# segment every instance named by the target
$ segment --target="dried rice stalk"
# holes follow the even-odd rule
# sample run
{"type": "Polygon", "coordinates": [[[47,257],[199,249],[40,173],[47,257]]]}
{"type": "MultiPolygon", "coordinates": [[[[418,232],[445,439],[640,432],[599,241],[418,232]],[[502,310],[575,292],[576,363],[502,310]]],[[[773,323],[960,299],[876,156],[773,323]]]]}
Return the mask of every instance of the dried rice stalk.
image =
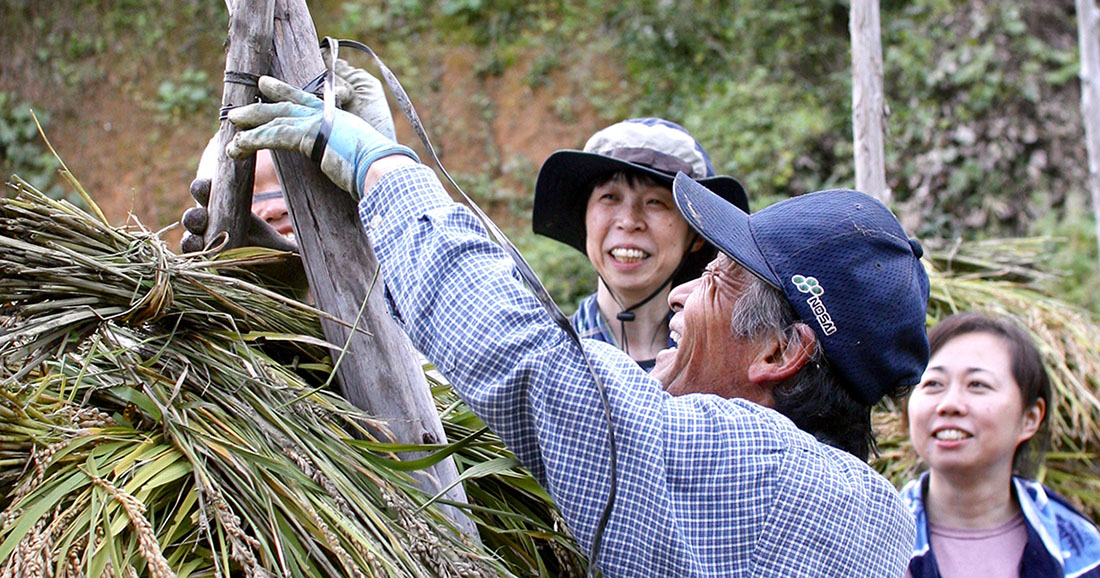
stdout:
{"type": "MultiPolygon", "coordinates": [[[[320,312],[255,284],[247,267],[273,258],[270,252],[244,250],[215,261],[185,260],[168,252],[148,231],[112,229],[66,203],[50,200],[16,179],[17,197],[0,200],[0,403],[0,506],[5,524],[0,531],[0,575],[214,575],[345,576],[365,572],[381,576],[507,576],[547,566],[538,556],[546,541],[567,540],[561,533],[544,532],[540,521],[522,522],[529,514],[484,506],[474,512],[488,536],[484,546],[467,543],[398,466],[388,446],[371,439],[364,424],[384,428],[323,387],[333,368],[320,332],[320,312]],[[505,541],[493,537],[500,519],[511,525],[505,541]]],[[[548,499],[537,505],[550,518],[553,507],[548,499]]],[[[487,451],[475,442],[467,451],[487,451]]]]}

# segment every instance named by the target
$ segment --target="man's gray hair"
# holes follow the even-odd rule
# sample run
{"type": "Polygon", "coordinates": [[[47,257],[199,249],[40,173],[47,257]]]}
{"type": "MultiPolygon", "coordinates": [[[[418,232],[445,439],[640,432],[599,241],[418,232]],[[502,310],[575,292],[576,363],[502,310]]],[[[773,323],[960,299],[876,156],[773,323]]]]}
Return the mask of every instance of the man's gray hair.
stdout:
{"type": "MultiPolygon", "coordinates": [[[[799,428],[813,435],[820,441],[851,453],[864,460],[876,449],[870,418],[870,407],[860,403],[853,398],[830,370],[828,360],[819,340],[815,338],[810,358],[792,379],[773,390],[774,409],[791,419],[799,428]]],[[[781,291],[742,269],[749,280],[748,286],[734,305],[731,317],[731,330],[735,336],[745,339],[756,339],[770,334],[787,347],[797,346],[799,342],[798,326],[803,324],[781,291]]]]}
{"type": "Polygon", "coordinates": [[[793,309],[780,291],[743,269],[739,273],[750,280],[748,288],[735,303],[731,321],[731,328],[735,336],[751,339],[770,333],[778,337],[792,328],[797,321],[793,309]]]}
{"type": "MultiPolygon", "coordinates": [[[[731,320],[731,328],[735,336],[750,339],[755,339],[770,333],[784,343],[793,344],[797,326],[804,323],[798,319],[794,310],[781,291],[744,270],[743,274],[750,278],[749,286],[735,304],[731,320]]],[[[816,338],[809,363],[819,364],[827,362],[820,343],[816,338]]]]}

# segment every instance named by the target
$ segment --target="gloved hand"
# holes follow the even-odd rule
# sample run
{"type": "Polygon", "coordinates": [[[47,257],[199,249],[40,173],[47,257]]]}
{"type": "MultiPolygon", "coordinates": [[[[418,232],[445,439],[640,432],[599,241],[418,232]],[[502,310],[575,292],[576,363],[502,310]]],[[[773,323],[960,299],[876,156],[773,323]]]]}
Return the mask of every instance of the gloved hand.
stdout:
{"type": "MultiPolygon", "coordinates": [[[[231,110],[228,114],[229,120],[242,129],[227,146],[226,152],[231,157],[240,158],[263,148],[299,151],[309,157],[322,124],[323,102],[315,96],[271,77],[264,76],[259,79],[259,90],[274,102],[253,104],[231,110]]],[[[321,160],[321,169],[335,184],[359,198],[362,193],[361,187],[370,165],[378,159],[395,154],[404,155],[419,163],[418,157],[412,150],[386,137],[364,120],[346,111],[336,110],[331,132],[321,160]]]]}
{"type": "MultiPolygon", "coordinates": [[[[181,252],[186,253],[201,251],[205,248],[205,238],[209,217],[207,207],[209,200],[212,180],[200,178],[191,182],[190,193],[198,205],[187,210],[180,219],[185,231],[180,243],[181,252]]],[[[249,225],[244,245],[262,247],[289,252],[298,252],[297,244],[282,235],[256,214],[250,214],[249,225]]]]}
{"type": "MultiPolygon", "coordinates": [[[[344,59],[337,59],[334,69],[336,76],[336,100],[338,106],[364,119],[385,136],[395,140],[394,124],[381,83],[372,75],[362,70],[351,66],[344,59]]],[[[198,178],[192,182],[190,192],[198,204],[185,212],[180,221],[186,230],[180,245],[182,253],[202,251],[209,218],[207,208],[211,183],[210,178],[198,178]]],[[[259,246],[282,251],[297,252],[297,247],[294,242],[280,234],[258,215],[252,215],[245,244],[251,246],[259,246]]]]}
{"type": "Polygon", "coordinates": [[[363,70],[350,66],[344,59],[337,59],[334,66],[335,75],[340,88],[337,93],[337,104],[343,109],[363,119],[387,138],[396,141],[394,122],[387,102],[382,84],[377,78],[363,70]]]}
{"type": "MultiPolygon", "coordinates": [[[[291,255],[265,264],[252,266],[251,270],[259,276],[267,278],[270,282],[269,287],[276,290],[280,290],[295,298],[304,299],[309,291],[308,280],[301,258],[297,255],[291,255]]],[[[192,181],[190,193],[199,205],[186,210],[180,221],[186,230],[180,243],[181,251],[185,253],[197,252],[205,249],[204,238],[208,224],[208,213],[206,206],[209,201],[211,183],[210,179],[199,179],[192,181]]],[[[250,214],[249,226],[245,244],[294,253],[299,252],[296,243],[284,237],[266,222],[255,214],[250,214]]]]}

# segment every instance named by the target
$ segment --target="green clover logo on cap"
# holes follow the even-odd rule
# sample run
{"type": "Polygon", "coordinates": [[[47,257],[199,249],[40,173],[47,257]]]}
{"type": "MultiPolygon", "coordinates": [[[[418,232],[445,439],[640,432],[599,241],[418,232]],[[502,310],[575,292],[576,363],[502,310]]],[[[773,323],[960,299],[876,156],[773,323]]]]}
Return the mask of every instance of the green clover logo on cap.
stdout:
{"type": "Polygon", "coordinates": [[[823,294],[824,290],[819,284],[816,278],[812,277],[807,277],[800,275],[794,275],[791,280],[799,291],[805,293],[809,293],[815,296],[819,296],[823,294]]]}

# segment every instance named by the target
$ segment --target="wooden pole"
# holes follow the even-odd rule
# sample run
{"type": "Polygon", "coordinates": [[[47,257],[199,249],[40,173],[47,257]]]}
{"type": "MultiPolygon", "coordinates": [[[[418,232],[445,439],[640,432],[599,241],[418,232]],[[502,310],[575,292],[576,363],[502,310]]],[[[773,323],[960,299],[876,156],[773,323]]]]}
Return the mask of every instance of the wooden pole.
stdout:
{"type": "Polygon", "coordinates": [[[889,206],[892,195],[886,184],[885,173],[883,126],[886,108],[883,90],[883,74],[879,7],[878,0],[852,0],[850,14],[850,30],[852,45],[853,136],[855,157],[856,189],[872,196],[889,206]]]}
{"type": "Polygon", "coordinates": [[[1100,34],[1098,34],[1098,21],[1100,17],[1095,0],[1076,0],[1076,6],[1079,34],[1079,47],[1081,63],[1081,107],[1085,130],[1085,138],[1088,162],[1088,188],[1090,192],[1097,236],[1098,248],[1100,248],[1100,34]]]}
{"type": "MultiPolygon", "coordinates": [[[[258,88],[246,80],[242,82],[244,75],[258,76],[269,72],[273,53],[273,22],[274,0],[237,0],[235,9],[231,9],[227,42],[226,75],[223,89],[222,106],[238,106],[254,102],[258,94],[258,88]]],[[[255,171],[255,156],[240,160],[229,159],[225,153],[225,146],[238,131],[228,120],[221,120],[217,137],[219,144],[215,175],[212,181],[208,210],[209,222],[204,240],[207,244],[223,233],[228,235],[224,248],[240,247],[244,244],[249,224],[251,200],[255,171]]]]}
{"type": "MultiPolygon", "coordinates": [[[[356,332],[339,323],[322,320],[322,328],[328,342],[347,347],[336,373],[344,396],[352,403],[387,423],[396,443],[446,443],[446,438],[418,356],[405,334],[390,317],[382,296],[382,282],[374,283],[379,266],[357,214],[356,205],[350,195],[336,187],[308,158],[295,152],[273,151],[276,169],[285,196],[314,301],[319,308],[350,325],[361,319],[356,332]]],[[[324,69],[315,28],[304,0],[274,0],[274,11],[255,8],[256,0],[240,0],[231,18],[251,21],[263,19],[272,25],[274,55],[270,69],[272,75],[296,86],[304,86],[324,69]]],[[[450,458],[430,468],[414,473],[424,490],[433,495],[457,479],[457,468],[450,458]]],[[[445,506],[463,533],[476,540],[476,525],[457,508],[445,506]]],[[[446,493],[444,500],[466,503],[465,492],[459,484],[446,493]]],[[[233,35],[243,29],[231,27],[230,47],[238,41],[233,35]]],[[[334,360],[342,355],[339,347],[331,352],[334,360]]],[[[422,458],[421,454],[402,454],[409,459],[422,458]]],[[[210,207],[212,220],[218,208],[210,207]]]]}

